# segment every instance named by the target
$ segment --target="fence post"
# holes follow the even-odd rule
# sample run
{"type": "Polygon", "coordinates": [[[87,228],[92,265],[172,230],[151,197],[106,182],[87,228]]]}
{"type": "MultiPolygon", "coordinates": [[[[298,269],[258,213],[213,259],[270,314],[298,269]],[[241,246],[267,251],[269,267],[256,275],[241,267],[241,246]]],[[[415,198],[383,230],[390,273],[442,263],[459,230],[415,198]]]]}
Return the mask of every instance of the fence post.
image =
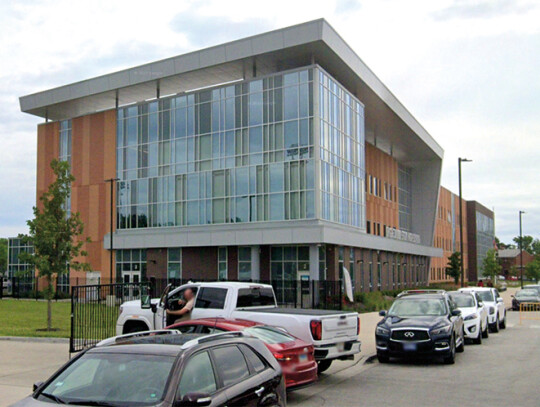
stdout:
{"type": "Polygon", "coordinates": [[[75,292],[78,287],[72,287],[71,290],[71,306],[70,325],[71,323],[70,330],[70,335],[69,350],[70,356],[74,351],[74,307],[75,292]]]}

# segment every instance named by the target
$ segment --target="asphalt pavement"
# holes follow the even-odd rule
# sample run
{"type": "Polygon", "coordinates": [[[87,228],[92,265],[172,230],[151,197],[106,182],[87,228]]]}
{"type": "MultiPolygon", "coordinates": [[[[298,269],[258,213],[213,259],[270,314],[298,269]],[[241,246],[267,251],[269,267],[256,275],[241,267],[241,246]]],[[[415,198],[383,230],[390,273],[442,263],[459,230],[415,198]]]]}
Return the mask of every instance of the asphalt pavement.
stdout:
{"type": "MultiPolygon", "coordinates": [[[[440,362],[414,362],[394,361],[388,364],[379,364],[375,359],[370,363],[357,363],[347,368],[330,375],[324,374],[316,385],[289,394],[289,405],[310,407],[315,406],[367,406],[372,407],[385,406],[413,407],[432,406],[465,406],[469,407],[482,406],[540,406],[538,391],[538,376],[536,372],[540,363],[540,320],[526,320],[520,325],[518,312],[509,311],[507,321],[508,328],[497,334],[492,334],[480,345],[467,344],[464,353],[458,354],[454,365],[445,365],[440,362]]],[[[506,301],[510,299],[511,292],[503,295],[506,301]]],[[[540,312],[533,316],[539,318],[540,312]]]]}

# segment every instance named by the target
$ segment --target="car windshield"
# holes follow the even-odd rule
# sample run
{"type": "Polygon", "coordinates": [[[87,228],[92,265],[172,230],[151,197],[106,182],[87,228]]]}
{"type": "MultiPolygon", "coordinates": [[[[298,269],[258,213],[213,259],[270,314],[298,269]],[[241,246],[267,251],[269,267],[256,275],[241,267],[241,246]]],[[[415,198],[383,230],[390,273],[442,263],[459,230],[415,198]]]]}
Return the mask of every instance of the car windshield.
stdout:
{"type": "Polygon", "coordinates": [[[443,300],[435,298],[431,299],[423,298],[408,298],[395,301],[389,311],[390,316],[406,317],[421,316],[443,316],[446,312],[446,308],[443,300]]]}
{"type": "Polygon", "coordinates": [[[267,344],[275,344],[282,343],[291,342],[295,340],[295,338],[281,330],[275,328],[263,326],[258,326],[254,327],[246,328],[244,332],[253,336],[261,340],[267,344]]]}
{"type": "Polygon", "coordinates": [[[527,289],[523,289],[525,290],[521,290],[516,293],[516,297],[533,297],[537,296],[537,292],[535,290],[527,289]]]}
{"type": "Polygon", "coordinates": [[[467,295],[463,294],[461,295],[452,295],[451,297],[453,301],[457,304],[458,308],[463,308],[472,307],[476,306],[473,298],[472,295],[467,295]]]}
{"type": "Polygon", "coordinates": [[[92,352],[84,355],[69,366],[49,383],[38,395],[38,400],[55,401],[60,404],[84,404],[89,401],[94,405],[98,404],[116,406],[144,406],[155,405],[162,401],[165,393],[167,381],[176,358],[169,356],[92,352]]]}
{"type": "Polygon", "coordinates": [[[481,300],[487,302],[493,302],[494,300],[493,294],[491,290],[487,291],[478,291],[478,294],[481,300]]]}

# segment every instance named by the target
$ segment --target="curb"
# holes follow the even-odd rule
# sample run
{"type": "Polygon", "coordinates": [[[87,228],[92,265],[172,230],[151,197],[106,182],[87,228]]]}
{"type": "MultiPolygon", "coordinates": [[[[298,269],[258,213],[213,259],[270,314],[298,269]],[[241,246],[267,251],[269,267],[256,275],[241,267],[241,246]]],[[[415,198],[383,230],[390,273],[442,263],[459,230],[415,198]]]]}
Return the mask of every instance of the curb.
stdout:
{"type": "Polygon", "coordinates": [[[372,354],[372,355],[366,357],[366,361],[365,359],[364,364],[372,364],[377,359],[377,355],[376,354],[372,354]]]}
{"type": "Polygon", "coordinates": [[[22,337],[4,336],[0,336],[0,341],[24,342],[46,343],[69,344],[69,338],[59,338],[37,337],[22,337]]]}

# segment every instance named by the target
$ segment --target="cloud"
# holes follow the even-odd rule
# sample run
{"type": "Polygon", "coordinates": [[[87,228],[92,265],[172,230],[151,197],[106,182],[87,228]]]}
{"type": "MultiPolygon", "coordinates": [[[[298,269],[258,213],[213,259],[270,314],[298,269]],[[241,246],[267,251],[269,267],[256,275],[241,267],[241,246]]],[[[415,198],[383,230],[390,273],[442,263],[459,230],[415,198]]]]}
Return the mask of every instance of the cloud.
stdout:
{"type": "Polygon", "coordinates": [[[218,43],[222,43],[268,31],[273,28],[273,24],[269,20],[260,18],[246,20],[244,21],[235,21],[231,18],[223,16],[208,16],[200,15],[191,10],[187,10],[175,15],[170,22],[170,27],[173,31],[184,35],[191,45],[198,47],[204,47],[218,43]]]}
{"type": "Polygon", "coordinates": [[[19,111],[18,97],[27,94],[251,35],[321,17],[326,18],[349,44],[445,149],[442,182],[450,190],[457,191],[457,157],[466,156],[475,160],[464,168],[464,196],[495,208],[497,234],[508,242],[517,232],[517,210],[526,210],[524,232],[540,236],[540,161],[537,156],[540,134],[540,83],[537,76],[540,71],[540,9],[535,1],[451,1],[418,0],[414,2],[395,0],[332,1],[327,0],[254,2],[241,0],[217,1],[163,0],[158,8],[143,0],[76,2],[65,0],[0,2],[0,144],[0,236],[13,235],[25,230],[35,199],[36,124],[43,120],[19,111]]]}
{"type": "Polygon", "coordinates": [[[457,0],[450,6],[432,13],[433,18],[440,21],[458,19],[489,19],[510,14],[522,14],[534,9],[536,5],[532,2],[528,1],[504,0],[457,0]]]}

